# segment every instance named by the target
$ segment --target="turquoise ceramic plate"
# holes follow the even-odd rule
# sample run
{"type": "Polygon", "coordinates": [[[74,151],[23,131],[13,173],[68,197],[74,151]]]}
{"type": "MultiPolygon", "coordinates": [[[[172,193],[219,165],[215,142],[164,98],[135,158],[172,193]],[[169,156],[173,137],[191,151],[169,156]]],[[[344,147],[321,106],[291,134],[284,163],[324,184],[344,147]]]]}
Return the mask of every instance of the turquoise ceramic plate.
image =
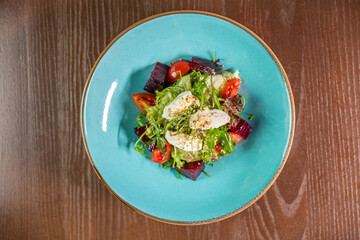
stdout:
{"type": "Polygon", "coordinates": [[[135,24],[120,34],[110,43],[97,60],[90,74],[84,90],[81,113],[82,117],[81,122],[84,142],[91,163],[102,182],[118,198],[142,214],[161,221],[178,224],[198,224],[212,222],[231,216],[241,211],[256,201],[273,183],[284,165],[289,152],[294,131],[294,105],[289,82],[284,71],[276,57],[265,43],[249,30],[236,22],[221,16],[206,12],[183,11],[166,13],[154,16],[135,24]],[[238,69],[242,80],[241,93],[247,97],[245,111],[255,115],[251,123],[254,130],[246,141],[241,141],[232,154],[219,160],[213,167],[207,166],[206,170],[212,177],[202,174],[196,182],[189,179],[180,180],[173,171],[166,171],[137,152],[133,148],[136,137],[133,131],[139,111],[132,102],[131,95],[140,92],[144,92],[143,87],[156,61],[168,64],[180,58],[189,59],[194,55],[210,59],[212,50],[226,69],[238,69]]]}

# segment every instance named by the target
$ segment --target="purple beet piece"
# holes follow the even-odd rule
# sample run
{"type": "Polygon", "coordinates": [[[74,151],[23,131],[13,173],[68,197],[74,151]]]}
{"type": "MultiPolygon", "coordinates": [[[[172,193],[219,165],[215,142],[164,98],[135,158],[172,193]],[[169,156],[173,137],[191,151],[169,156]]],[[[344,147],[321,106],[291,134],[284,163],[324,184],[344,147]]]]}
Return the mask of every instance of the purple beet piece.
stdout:
{"type": "MultiPolygon", "coordinates": [[[[135,134],[139,137],[145,132],[147,127],[145,126],[139,128],[137,127],[135,127],[134,130],[135,134]]],[[[148,136],[146,135],[145,134],[142,138],[142,141],[145,142],[149,141],[150,140],[148,136]]]]}
{"type": "Polygon", "coordinates": [[[175,168],[177,171],[186,177],[191,179],[195,181],[205,168],[205,163],[201,160],[198,161],[184,164],[185,165],[181,168],[175,168]]]}
{"type": "Polygon", "coordinates": [[[217,61],[214,62],[209,60],[198,57],[194,57],[191,59],[190,66],[191,70],[199,71],[203,74],[205,73],[209,73],[210,75],[214,75],[215,73],[220,71],[223,67],[223,65],[218,65],[217,61]]]}
{"type": "Polygon", "coordinates": [[[166,78],[167,73],[168,69],[168,66],[159,62],[157,62],[155,66],[153,71],[152,71],[146,84],[145,85],[144,90],[145,90],[151,93],[155,93],[155,91],[160,91],[163,89],[166,78]]]}
{"type": "Polygon", "coordinates": [[[153,151],[157,145],[157,141],[156,140],[154,141],[147,147],[150,152],[154,152],[153,151]]]}
{"type": "Polygon", "coordinates": [[[252,131],[252,128],[246,121],[241,118],[237,116],[234,116],[234,117],[227,125],[231,131],[232,131],[238,134],[245,140],[252,131]]]}

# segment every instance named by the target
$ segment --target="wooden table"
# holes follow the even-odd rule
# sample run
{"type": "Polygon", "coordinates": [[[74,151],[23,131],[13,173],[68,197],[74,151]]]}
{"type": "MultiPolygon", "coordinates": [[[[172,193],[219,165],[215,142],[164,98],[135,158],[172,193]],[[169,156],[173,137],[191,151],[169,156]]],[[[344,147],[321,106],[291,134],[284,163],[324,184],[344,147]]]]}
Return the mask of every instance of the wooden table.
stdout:
{"type": "Polygon", "coordinates": [[[301,0],[297,1],[213,0],[186,1],[164,0],[81,1],[0,0],[0,233],[0,239],[220,239],[360,239],[360,98],[360,1],[327,1],[301,0]],[[224,221],[202,226],[174,226],[154,221],[135,212],[116,199],[101,183],[89,164],[81,138],[79,119],[82,90],[92,65],[106,45],[122,30],[139,20],[157,13],[182,9],[191,9],[208,11],[224,15],[237,21],[253,30],[269,45],[279,58],[287,72],[294,94],[297,114],[296,131],[291,154],[279,178],[267,193],[252,206],[239,214],[224,221]]]}

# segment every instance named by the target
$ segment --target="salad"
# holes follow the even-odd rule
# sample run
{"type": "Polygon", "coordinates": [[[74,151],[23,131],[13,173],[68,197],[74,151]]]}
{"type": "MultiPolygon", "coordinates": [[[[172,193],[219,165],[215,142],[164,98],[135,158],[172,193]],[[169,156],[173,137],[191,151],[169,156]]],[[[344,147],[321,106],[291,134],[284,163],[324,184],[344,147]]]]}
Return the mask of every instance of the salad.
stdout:
{"type": "Polygon", "coordinates": [[[132,96],[133,101],[142,112],[137,117],[137,126],[134,130],[138,138],[134,147],[139,153],[145,156],[144,150],[147,148],[152,154],[151,160],[166,169],[175,169],[181,179],[181,174],[195,181],[202,172],[208,175],[205,170],[205,165],[211,165],[220,158],[231,153],[241,139],[246,139],[252,131],[252,127],[239,116],[246,117],[251,120],[252,116],[240,115],[245,106],[245,98],[237,93],[241,83],[238,72],[222,71],[223,66],[219,64],[220,59],[215,60],[214,55],[212,61],[194,56],[191,61],[181,60],[172,63],[170,67],[164,64],[157,62],[144,88],[148,93],[137,93],[132,96]]]}

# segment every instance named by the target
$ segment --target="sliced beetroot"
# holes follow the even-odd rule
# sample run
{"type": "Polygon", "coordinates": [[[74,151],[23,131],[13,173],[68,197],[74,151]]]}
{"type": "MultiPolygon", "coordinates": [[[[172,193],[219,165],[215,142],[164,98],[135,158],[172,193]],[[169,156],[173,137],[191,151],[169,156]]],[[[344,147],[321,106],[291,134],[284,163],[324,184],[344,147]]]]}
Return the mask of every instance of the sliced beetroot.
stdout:
{"type": "Polygon", "coordinates": [[[246,121],[241,118],[237,116],[233,116],[233,118],[227,125],[231,131],[236,133],[242,137],[245,140],[252,131],[252,127],[246,121]]]}
{"type": "Polygon", "coordinates": [[[195,181],[205,168],[205,163],[201,160],[198,161],[184,164],[185,165],[181,168],[175,168],[177,171],[186,177],[191,179],[195,181]]]}
{"type": "Polygon", "coordinates": [[[214,62],[203,58],[197,57],[193,57],[191,60],[190,64],[191,70],[193,70],[201,72],[202,74],[209,73],[210,75],[214,75],[217,72],[221,71],[223,67],[223,65],[219,65],[218,62],[219,60],[214,62]]]}
{"type": "MultiPolygon", "coordinates": [[[[146,131],[146,126],[145,126],[138,128],[139,127],[135,127],[134,130],[135,134],[139,137],[146,131]]],[[[150,140],[148,136],[146,135],[145,134],[142,138],[142,141],[145,142],[149,141],[150,140]]]]}
{"type": "Polygon", "coordinates": [[[146,84],[145,85],[144,90],[145,90],[151,93],[155,93],[155,91],[160,91],[163,89],[166,78],[166,77],[168,70],[168,66],[159,62],[157,62],[155,66],[153,71],[152,71],[146,84]]]}

